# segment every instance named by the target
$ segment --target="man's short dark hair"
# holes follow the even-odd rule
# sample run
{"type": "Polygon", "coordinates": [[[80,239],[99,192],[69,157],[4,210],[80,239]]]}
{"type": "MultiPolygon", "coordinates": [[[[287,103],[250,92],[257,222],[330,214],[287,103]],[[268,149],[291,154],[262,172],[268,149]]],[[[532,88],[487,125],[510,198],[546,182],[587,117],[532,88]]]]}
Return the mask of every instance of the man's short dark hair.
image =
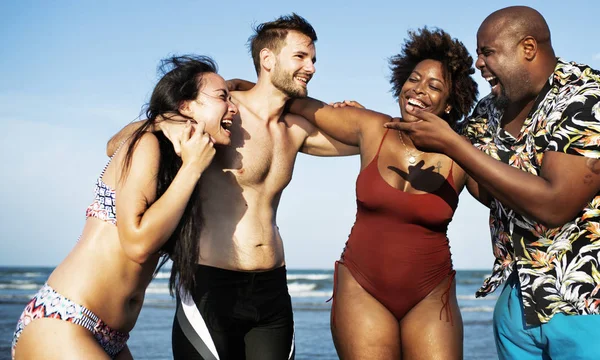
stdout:
{"type": "Polygon", "coordinates": [[[248,40],[250,50],[253,60],[256,72],[260,74],[260,51],[266,47],[275,53],[278,54],[282,47],[289,31],[296,31],[305,35],[310,38],[313,42],[317,42],[317,36],[314,29],[307,20],[293,12],[291,15],[284,15],[273,21],[260,24],[254,28],[254,34],[248,40]]]}

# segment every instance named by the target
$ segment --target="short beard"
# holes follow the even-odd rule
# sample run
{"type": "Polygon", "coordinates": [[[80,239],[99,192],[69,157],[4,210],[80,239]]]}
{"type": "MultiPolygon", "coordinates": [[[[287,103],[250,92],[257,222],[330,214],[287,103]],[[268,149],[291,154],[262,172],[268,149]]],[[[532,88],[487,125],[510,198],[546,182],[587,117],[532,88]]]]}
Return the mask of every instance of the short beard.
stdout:
{"type": "MultiPolygon", "coordinates": [[[[511,101],[503,86],[502,86],[501,90],[500,95],[494,98],[494,104],[496,108],[502,110],[506,110],[511,103],[511,101]]],[[[531,88],[531,79],[530,75],[526,72],[522,72],[517,81],[521,84],[521,91],[531,88]]],[[[527,92],[517,93],[516,95],[514,92],[511,94],[513,97],[513,101],[519,101],[515,99],[521,99],[526,97],[527,92]]]]}
{"type": "Polygon", "coordinates": [[[504,87],[500,83],[501,89],[500,94],[494,97],[493,102],[496,108],[500,110],[505,110],[508,106],[510,104],[510,100],[506,92],[504,87]]]}
{"type": "Polygon", "coordinates": [[[500,110],[505,110],[508,106],[510,102],[509,98],[508,97],[502,88],[501,93],[499,96],[495,96],[493,100],[495,107],[500,110]]]}
{"type": "Polygon", "coordinates": [[[287,96],[291,98],[302,98],[308,95],[307,89],[298,85],[294,81],[294,76],[289,72],[285,72],[276,67],[271,80],[272,84],[279,90],[287,96]]]}

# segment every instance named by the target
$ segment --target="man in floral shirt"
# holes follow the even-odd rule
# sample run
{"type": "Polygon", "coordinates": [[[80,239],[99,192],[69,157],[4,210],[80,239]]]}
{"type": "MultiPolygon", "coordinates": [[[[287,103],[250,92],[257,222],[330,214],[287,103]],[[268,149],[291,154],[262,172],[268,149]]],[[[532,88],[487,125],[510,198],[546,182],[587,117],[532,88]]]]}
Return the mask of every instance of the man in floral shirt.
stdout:
{"type": "Polygon", "coordinates": [[[490,223],[495,261],[492,274],[476,294],[484,297],[506,281],[494,313],[494,327],[499,357],[509,359],[600,358],[600,343],[596,339],[600,326],[600,159],[600,72],[586,66],[557,59],[552,48],[549,29],[542,15],[530,8],[519,6],[498,10],[485,19],[477,34],[477,67],[492,87],[490,95],[481,100],[465,125],[465,132],[475,147],[466,142],[439,118],[416,107],[409,111],[423,120],[415,123],[396,122],[385,125],[407,132],[418,148],[445,153],[461,165],[478,184],[479,189],[468,189],[483,202],[489,197],[490,223]]]}

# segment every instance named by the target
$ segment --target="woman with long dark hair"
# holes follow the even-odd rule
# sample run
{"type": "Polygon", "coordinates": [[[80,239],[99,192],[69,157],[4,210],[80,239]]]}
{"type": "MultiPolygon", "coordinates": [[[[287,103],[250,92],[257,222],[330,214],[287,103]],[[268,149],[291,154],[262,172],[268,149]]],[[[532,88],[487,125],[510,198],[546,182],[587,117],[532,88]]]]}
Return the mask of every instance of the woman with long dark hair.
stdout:
{"type": "Polygon", "coordinates": [[[19,320],[13,340],[12,355],[14,359],[112,358],[127,359],[132,357],[126,345],[129,331],[134,327],[142,306],[145,291],[159,265],[172,258],[174,269],[170,282],[171,290],[177,285],[187,289],[193,286],[195,261],[190,262],[185,259],[196,259],[199,251],[198,237],[202,228],[201,205],[197,192],[200,177],[215,155],[214,145],[230,145],[230,130],[237,107],[231,102],[225,81],[217,74],[216,65],[210,58],[199,56],[181,56],[163,60],[161,67],[164,75],[155,87],[146,111],[147,120],[122,145],[113,156],[97,180],[94,200],[85,213],[87,218],[81,237],[73,249],[52,273],[46,283],[27,305],[19,320]],[[186,118],[177,147],[181,153],[175,153],[173,144],[158,130],[159,121],[177,121],[186,118]]]}

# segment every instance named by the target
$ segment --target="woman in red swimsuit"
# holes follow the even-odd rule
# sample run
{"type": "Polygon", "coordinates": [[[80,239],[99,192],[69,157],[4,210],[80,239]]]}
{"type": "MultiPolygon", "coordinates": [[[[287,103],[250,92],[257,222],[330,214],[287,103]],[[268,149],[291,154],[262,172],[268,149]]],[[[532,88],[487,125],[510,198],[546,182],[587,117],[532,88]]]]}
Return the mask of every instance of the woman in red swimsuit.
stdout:
{"type": "MultiPolygon", "coordinates": [[[[466,183],[473,192],[477,190],[463,170],[449,158],[441,154],[421,152],[414,147],[410,139],[401,132],[386,129],[384,125],[392,120],[389,116],[354,106],[329,106],[312,99],[300,99],[291,104],[290,111],[303,116],[333,137],[347,144],[360,146],[361,168],[356,187],[358,209],[355,223],[337,267],[331,321],[331,328],[338,355],[343,359],[462,359],[462,321],[456,298],[454,275],[446,232],[458,203],[458,195],[466,183]]],[[[406,112],[406,106],[415,106],[443,117],[452,125],[470,113],[477,96],[477,86],[471,76],[474,72],[472,58],[462,43],[440,30],[421,29],[410,33],[401,53],[390,60],[392,73],[391,84],[399,103],[403,121],[417,121],[406,112]]]]}

